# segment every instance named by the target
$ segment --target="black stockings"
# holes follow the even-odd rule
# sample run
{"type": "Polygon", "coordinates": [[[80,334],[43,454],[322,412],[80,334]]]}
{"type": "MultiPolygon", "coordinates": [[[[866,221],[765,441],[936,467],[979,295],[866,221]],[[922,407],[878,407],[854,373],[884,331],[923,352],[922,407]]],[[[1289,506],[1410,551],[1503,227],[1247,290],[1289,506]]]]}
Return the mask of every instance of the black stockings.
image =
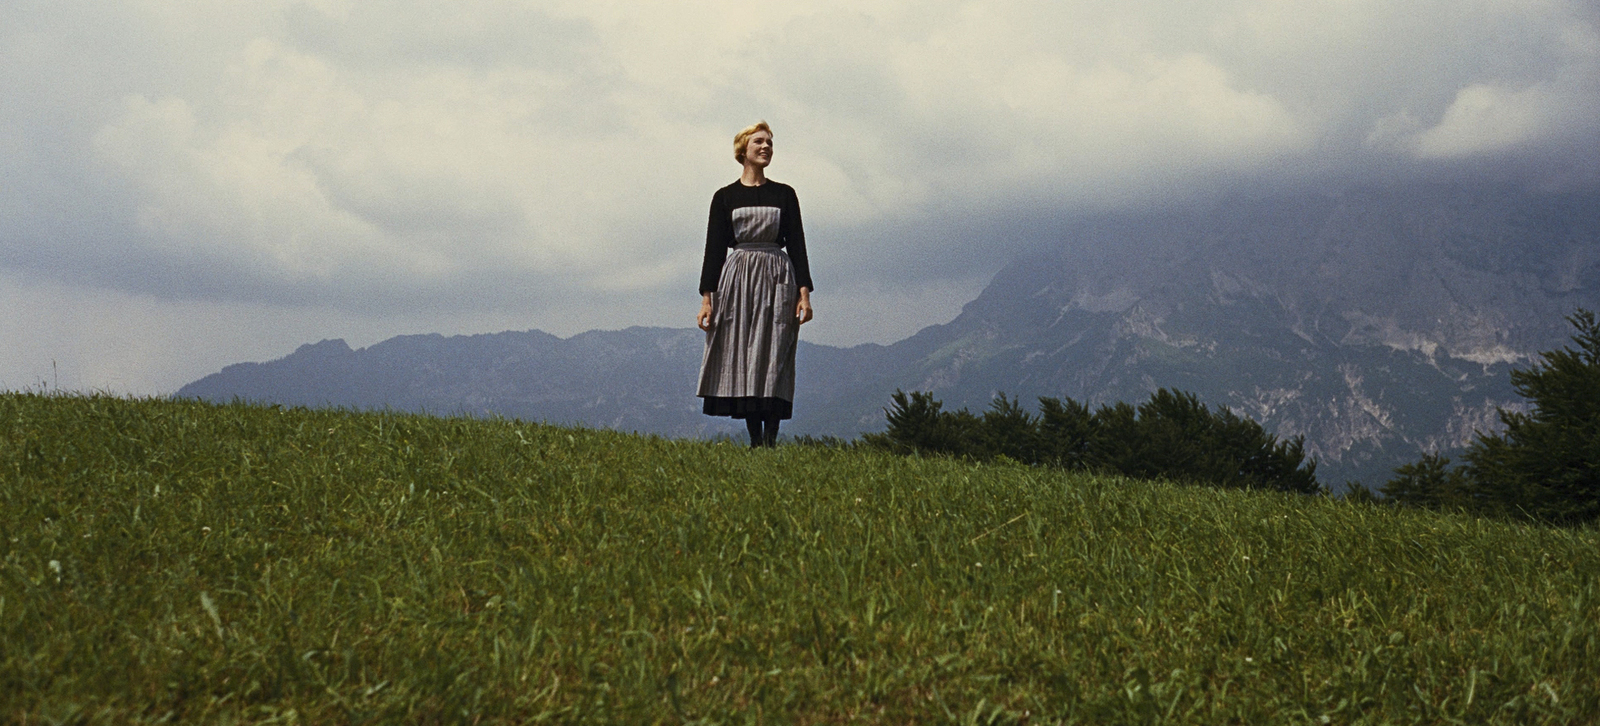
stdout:
{"type": "Polygon", "coordinates": [[[746,419],[747,429],[750,436],[752,448],[775,446],[779,429],[780,419],[775,416],[760,418],[752,416],[746,419]]]}

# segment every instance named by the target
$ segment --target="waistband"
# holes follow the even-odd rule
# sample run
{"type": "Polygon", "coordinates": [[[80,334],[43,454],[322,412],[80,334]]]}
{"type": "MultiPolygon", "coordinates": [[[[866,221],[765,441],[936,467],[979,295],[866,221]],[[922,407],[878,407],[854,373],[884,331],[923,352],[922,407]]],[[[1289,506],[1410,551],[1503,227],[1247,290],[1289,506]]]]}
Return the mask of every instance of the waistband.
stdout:
{"type": "Polygon", "coordinates": [[[782,246],[776,243],[739,243],[732,249],[746,251],[775,252],[782,251],[782,246]]]}

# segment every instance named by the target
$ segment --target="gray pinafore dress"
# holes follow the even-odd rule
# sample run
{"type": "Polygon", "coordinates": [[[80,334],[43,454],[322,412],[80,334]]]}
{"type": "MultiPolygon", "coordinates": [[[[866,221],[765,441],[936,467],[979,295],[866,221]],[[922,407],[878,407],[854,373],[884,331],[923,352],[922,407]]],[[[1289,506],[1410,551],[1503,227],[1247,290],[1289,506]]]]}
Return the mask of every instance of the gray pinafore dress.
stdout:
{"type": "Polygon", "coordinates": [[[697,394],[705,400],[704,413],[742,418],[753,416],[791,418],[794,393],[795,361],[799,325],[795,315],[799,297],[799,284],[789,255],[777,242],[780,210],[774,207],[743,207],[731,211],[735,247],[726,254],[713,298],[713,324],[707,335],[697,394]]]}

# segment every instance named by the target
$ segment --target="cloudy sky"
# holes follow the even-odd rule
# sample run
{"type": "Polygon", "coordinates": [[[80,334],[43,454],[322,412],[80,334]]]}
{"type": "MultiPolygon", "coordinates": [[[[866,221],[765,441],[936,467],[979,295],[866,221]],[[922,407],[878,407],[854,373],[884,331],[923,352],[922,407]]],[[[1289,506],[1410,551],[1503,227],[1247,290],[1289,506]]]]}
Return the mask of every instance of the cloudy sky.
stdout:
{"type": "Polygon", "coordinates": [[[691,327],[709,194],[737,176],[730,136],[757,118],[777,131],[772,177],[794,185],[802,197],[816,281],[818,318],[802,335],[822,343],[889,342],[954,316],[1018,245],[1056,237],[1076,214],[1203,200],[1223,190],[1352,184],[1418,175],[1506,173],[1548,185],[1593,184],[1600,148],[1600,9],[1590,0],[1126,0],[700,2],[461,0],[5,0],[0,22],[0,389],[55,387],[159,395],[232,362],[278,358],[305,342],[339,337],[358,347],[406,332],[460,334],[536,328],[559,334],[636,325],[691,327]]]}

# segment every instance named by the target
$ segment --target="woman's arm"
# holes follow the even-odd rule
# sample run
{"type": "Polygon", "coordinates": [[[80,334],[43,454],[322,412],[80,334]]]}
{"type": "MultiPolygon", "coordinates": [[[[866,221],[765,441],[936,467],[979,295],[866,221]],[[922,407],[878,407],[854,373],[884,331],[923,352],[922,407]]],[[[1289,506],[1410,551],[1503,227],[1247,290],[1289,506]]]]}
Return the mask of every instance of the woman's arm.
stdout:
{"type": "Polygon", "coordinates": [[[720,190],[713,198],[709,209],[706,240],[699,291],[703,293],[714,292],[717,287],[722,267],[725,261],[728,247],[733,235],[730,215],[723,203],[722,193],[720,190]]]}
{"type": "Polygon", "coordinates": [[[799,297],[795,314],[799,324],[805,324],[814,318],[810,297],[814,285],[811,278],[805,237],[798,199],[791,188],[786,187],[790,193],[780,219],[780,223],[783,241],[794,268],[799,286],[799,297]]]}
{"type": "Polygon", "coordinates": [[[697,317],[697,324],[702,330],[709,331],[712,325],[713,315],[713,298],[725,260],[728,246],[727,241],[732,235],[729,214],[721,203],[721,192],[713,196],[709,211],[706,243],[699,289],[702,295],[702,304],[697,317]]]}
{"type": "Polygon", "coordinates": [[[790,195],[783,205],[783,210],[780,219],[780,228],[784,243],[795,270],[797,281],[801,288],[815,290],[811,276],[804,229],[797,195],[789,188],[790,195]]]}
{"type": "Polygon", "coordinates": [[[697,325],[701,330],[709,332],[712,326],[713,314],[713,292],[704,292],[702,295],[702,304],[697,319],[697,325]]]}
{"type": "Polygon", "coordinates": [[[813,312],[810,300],[810,287],[799,287],[799,301],[797,305],[796,314],[799,324],[803,325],[813,319],[813,312]]]}

